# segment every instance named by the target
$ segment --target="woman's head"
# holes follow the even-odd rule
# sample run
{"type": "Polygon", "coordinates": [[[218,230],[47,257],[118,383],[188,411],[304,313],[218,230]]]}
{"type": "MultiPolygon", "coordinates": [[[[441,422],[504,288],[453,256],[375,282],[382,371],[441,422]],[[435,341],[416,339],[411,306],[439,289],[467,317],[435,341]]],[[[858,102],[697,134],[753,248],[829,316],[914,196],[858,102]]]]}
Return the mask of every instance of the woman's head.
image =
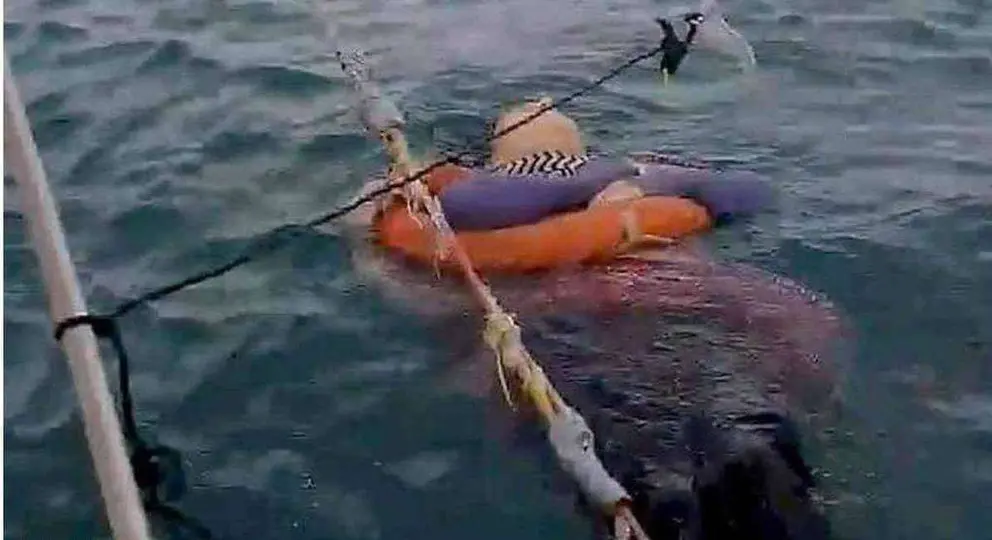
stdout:
{"type": "MultiPolygon", "coordinates": [[[[532,120],[495,140],[491,144],[491,164],[496,165],[506,164],[539,152],[551,151],[572,155],[580,155],[585,153],[585,147],[577,124],[569,117],[555,109],[550,109],[532,120]]],[[[551,104],[551,99],[546,97],[536,101],[531,101],[512,107],[500,114],[494,126],[494,132],[497,133],[525,119],[551,104]]]]}

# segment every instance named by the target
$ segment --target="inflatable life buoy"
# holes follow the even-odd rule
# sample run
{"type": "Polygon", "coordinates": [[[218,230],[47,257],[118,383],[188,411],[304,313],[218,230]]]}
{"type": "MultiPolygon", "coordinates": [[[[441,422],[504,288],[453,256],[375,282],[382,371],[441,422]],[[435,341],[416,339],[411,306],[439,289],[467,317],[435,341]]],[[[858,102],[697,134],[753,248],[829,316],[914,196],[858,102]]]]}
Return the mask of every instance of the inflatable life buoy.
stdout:
{"type": "MultiPolygon", "coordinates": [[[[456,237],[475,267],[483,273],[520,273],[552,269],[573,264],[609,260],[623,252],[627,234],[632,226],[641,234],[669,238],[679,238],[712,228],[713,222],[706,208],[686,198],[666,196],[651,196],[635,200],[621,201],[553,216],[537,223],[493,230],[459,232],[456,237]]],[[[453,257],[437,260],[437,245],[429,223],[422,225],[410,213],[405,203],[395,199],[373,221],[374,238],[385,247],[426,265],[438,264],[442,268],[452,268],[456,263],[453,257]]],[[[427,176],[428,189],[436,195],[450,185],[470,176],[470,169],[446,164],[427,176]]]]}

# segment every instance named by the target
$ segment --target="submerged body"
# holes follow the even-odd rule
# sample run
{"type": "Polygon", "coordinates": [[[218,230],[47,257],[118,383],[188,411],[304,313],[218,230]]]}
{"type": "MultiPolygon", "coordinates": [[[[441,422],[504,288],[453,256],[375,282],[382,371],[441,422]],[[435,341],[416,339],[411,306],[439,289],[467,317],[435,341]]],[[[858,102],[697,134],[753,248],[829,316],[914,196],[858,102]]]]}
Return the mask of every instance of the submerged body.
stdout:
{"type": "MultiPolygon", "coordinates": [[[[584,415],[600,442],[597,452],[609,472],[634,496],[634,512],[653,539],[716,539],[727,538],[798,539],[827,539],[829,528],[813,498],[814,479],[801,451],[796,413],[805,409],[795,404],[797,394],[818,384],[831,385],[817,365],[798,363],[807,359],[774,356],[774,347],[739,329],[728,328],[723,321],[709,320],[709,307],[686,305],[675,311],[654,299],[663,294],[679,295],[666,282],[665,270],[651,264],[629,262],[605,271],[595,282],[600,288],[599,295],[562,312],[519,310],[528,349],[542,362],[554,386],[584,415]]],[[[556,304],[564,291],[550,293],[556,304]]],[[[586,284],[568,283],[569,288],[586,284]]]]}
{"type": "MultiPolygon", "coordinates": [[[[828,527],[814,501],[812,477],[800,450],[798,434],[808,415],[832,406],[837,375],[830,348],[842,325],[827,306],[797,285],[750,269],[701,264],[697,258],[665,256],[662,260],[619,260],[606,266],[561,271],[540,276],[494,278],[489,281],[504,308],[515,314],[524,334],[524,342],[564,398],[588,420],[600,446],[597,451],[608,471],[635,497],[635,513],[653,539],[766,538],[826,538],[828,527]]],[[[445,279],[381,253],[357,251],[359,265],[402,309],[415,311],[428,327],[436,328],[460,375],[491,399],[496,399],[494,360],[479,338],[481,321],[466,289],[455,279],[445,279]]]]}

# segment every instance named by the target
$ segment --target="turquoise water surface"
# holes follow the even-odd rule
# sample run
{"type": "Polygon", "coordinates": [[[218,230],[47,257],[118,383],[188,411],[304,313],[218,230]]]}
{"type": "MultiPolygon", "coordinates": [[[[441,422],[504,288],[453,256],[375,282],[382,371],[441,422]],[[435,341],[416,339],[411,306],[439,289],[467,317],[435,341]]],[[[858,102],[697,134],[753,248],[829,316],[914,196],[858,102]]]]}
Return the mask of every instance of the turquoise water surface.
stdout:
{"type": "MultiPolygon", "coordinates": [[[[864,2],[743,0],[726,4],[734,24],[753,43],[761,69],[749,79],[736,76],[731,65],[701,55],[688,61],[670,89],[645,64],[568,108],[597,149],[612,152],[657,149],[749,167],[770,176],[783,194],[775,215],[756,221],[747,235],[718,234],[721,254],[787,275],[830,297],[855,330],[856,340],[842,386],[846,411],[809,455],[825,485],[831,516],[844,539],[987,539],[992,520],[985,508],[992,493],[992,42],[992,13],[984,0],[871,0],[864,2]]],[[[544,94],[562,95],[602,74],[626,55],[655,45],[654,16],[680,6],[644,0],[330,1],[316,9],[291,1],[13,0],[5,3],[4,39],[67,229],[69,244],[90,302],[98,309],[229,257],[270,226],[320,213],[341,202],[384,163],[377,144],[361,135],[345,83],[330,55],[337,46],[367,50],[385,89],[406,113],[416,149],[459,147],[479,136],[502,102],[544,94]]],[[[527,451],[488,430],[494,407],[447,389],[437,360],[439,345],[354,270],[341,238],[314,233],[275,255],[129,315],[123,323],[133,362],[141,426],[184,453],[191,490],[180,506],[224,538],[589,538],[589,525],[551,483],[552,471],[527,451]]],[[[5,525],[7,538],[96,538],[108,535],[66,363],[51,339],[43,291],[12,183],[6,179],[4,205],[4,345],[5,525]]]]}

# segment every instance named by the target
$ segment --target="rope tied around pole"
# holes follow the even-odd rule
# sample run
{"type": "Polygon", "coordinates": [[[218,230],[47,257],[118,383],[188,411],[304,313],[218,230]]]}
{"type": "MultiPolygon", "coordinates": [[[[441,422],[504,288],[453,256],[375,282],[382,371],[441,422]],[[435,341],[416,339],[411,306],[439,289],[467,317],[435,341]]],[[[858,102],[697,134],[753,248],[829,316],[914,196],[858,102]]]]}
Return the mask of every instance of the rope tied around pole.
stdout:
{"type": "Polygon", "coordinates": [[[109,342],[118,360],[118,395],[120,403],[120,417],[130,465],[145,508],[156,513],[171,525],[177,525],[191,531],[204,540],[213,539],[213,534],[206,527],[193,518],[166,504],[180,499],[188,490],[181,454],[178,450],[165,445],[148,443],[141,435],[137,424],[130,381],[130,362],[116,316],[112,315],[82,314],[69,317],[58,322],[53,333],[56,341],[60,342],[69,330],[87,324],[96,336],[109,342]]]}

